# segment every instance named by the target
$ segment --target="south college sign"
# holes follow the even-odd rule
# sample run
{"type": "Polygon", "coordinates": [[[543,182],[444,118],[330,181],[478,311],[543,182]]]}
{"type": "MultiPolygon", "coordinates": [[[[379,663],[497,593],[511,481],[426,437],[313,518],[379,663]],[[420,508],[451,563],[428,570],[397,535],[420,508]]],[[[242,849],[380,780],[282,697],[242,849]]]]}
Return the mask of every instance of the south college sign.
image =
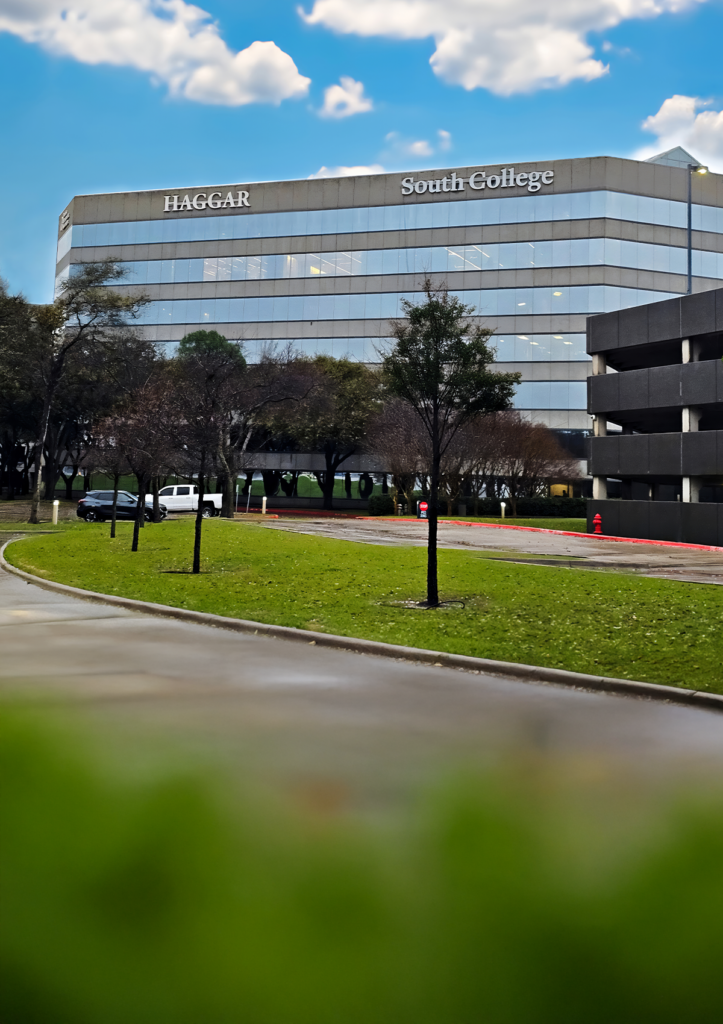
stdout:
{"type": "Polygon", "coordinates": [[[533,193],[539,191],[542,185],[552,185],[554,177],[554,170],[522,172],[516,172],[514,167],[500,169],[500,173],[488,174],[484,171],[475,172],[467,179],[458,177],[455,171],[441,179],[419,180],[409,176],[401,180],[402,195],[464,191],[466,183],[472,190],[479,190],[512,187],[526,187],[527,191],[533,193]]]}

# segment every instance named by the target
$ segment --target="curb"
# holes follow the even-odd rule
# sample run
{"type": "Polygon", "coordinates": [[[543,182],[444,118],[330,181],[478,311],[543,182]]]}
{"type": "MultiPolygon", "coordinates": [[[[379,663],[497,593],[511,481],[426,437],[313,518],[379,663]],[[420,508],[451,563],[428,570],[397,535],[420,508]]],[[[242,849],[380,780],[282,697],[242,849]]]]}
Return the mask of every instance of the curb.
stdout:
{"type": "Polygon", "coordinates": [[[0,568],[46,590],[93,602],[102,603],[132,611],[239,632],[350,652],[416,663],[436,667],[452,668],[476,674],[500,676],[523,682],[544,684],[679,705],[702,707],[723,712],[723,696],[689,689],[608,677],[601,677],[559,669],[513,663],[409,647],[234,618],[94,592],[43,579],[19,569],[7,562],[4,551],[9,545],[25,538],[6,541],[0,548],[0,568]]]}
{"type": "MultiPolygon", "coordinates": [[[[476,528],[484,528],[501,529],[550,534],[560,536],[567,536],[595,540],[669,547],[707,551],[723,552],[723,547],[641,538],[631,538],[600,534],[558,530],[554,529],[492,523],[474,523],[464,520],[455,520],[438,518],[438,522],[443,524],[476,528]]],[[[380,517],[358,516],[357,519],[374,520],[416,522],[427,522],[410,517],[380,517]]]]}

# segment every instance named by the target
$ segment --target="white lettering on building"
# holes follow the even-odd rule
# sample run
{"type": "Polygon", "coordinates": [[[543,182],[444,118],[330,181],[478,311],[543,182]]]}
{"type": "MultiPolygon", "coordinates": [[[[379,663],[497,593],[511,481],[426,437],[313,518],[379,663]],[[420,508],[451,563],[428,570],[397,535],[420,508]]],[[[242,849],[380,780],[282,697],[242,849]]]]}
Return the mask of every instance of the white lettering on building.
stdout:
{"type": "Polygon", "coordinates": [[[206,209],[235,208],[250,208],[249,191],[238,190],[225,193],[219,191],[207,192],[199,192],[194,195],[187,194],[182,197],[178,195],[164,195],[164,213],[177,212],[195,209],[201,211],[206,209]]]}
{"type": "MultiPolygon", "coordinates": [[[[471,189],[477,191],[481,190],[514,187],[525,188],[531,193],[539,191],[542,185],[552,185],[554,177],[554,170],[520,172],[516,172],[514,167],[500,168],[499,173],[489,174],[485,171],[478,171],[472,174],[467,183],[471,189]]],[[[415,180],[411,175],[401,180],[402,195],[448,192],[465,192],[465,178],[458,177],[456,173],[452,173],[440,179],[415,180]]]]}

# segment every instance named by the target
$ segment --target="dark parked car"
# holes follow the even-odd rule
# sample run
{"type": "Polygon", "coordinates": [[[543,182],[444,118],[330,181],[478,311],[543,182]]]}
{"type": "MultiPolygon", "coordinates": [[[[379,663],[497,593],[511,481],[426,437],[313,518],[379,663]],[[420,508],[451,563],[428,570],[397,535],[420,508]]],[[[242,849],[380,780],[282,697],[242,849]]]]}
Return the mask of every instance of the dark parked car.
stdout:
{"type": "MultiPolygon", "coordinates": [[[[78,503],[77,516],[88,522],[97,522],[112,518],[113,498],[113,491],[104,491],[98,490],[89,492],[78,503]]],[[[119,491],[116,509],[116,519],[135,519],[138,500],[137,496],[125,491],[119,491]]],[[[150,521],[153,517],[153,501],[152,496],[146,496],[145,520],[150,521]]],[[[165,519],[167,512],[166,505],[160,504],[161,519],[165,519]]]]}

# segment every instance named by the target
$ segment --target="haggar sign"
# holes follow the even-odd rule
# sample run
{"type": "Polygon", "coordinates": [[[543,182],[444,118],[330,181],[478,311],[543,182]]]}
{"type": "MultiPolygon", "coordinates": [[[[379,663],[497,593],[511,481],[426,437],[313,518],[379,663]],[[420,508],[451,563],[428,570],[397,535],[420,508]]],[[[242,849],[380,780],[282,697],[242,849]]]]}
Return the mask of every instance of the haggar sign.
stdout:
{"type": "Polygon", "coordinates": [[[503,168],[497,173],[489,174],[485,171],[477,171],[467,179],[460,177],[454,172],[440,179],[416,180],[412,177],[402,178],[401,187],[403,195],[446,192],[464,192],[467,184],[473,191],[512,187],[521,187],[532,193],[539,191],[543,185],[552,185],[554,178],[554,170],[516,172],[515,167],[503,168]]]}
{"type": "Polygon", "coordinates": [[[187,194],[182,197],[178,195],[164,195],[164,212],[174,212],[211,209],[244,208],[250,207],[249,192],[240,190],[225,192],[220,191],[204,192],[199,192],[194,195],[187,194]]]}

